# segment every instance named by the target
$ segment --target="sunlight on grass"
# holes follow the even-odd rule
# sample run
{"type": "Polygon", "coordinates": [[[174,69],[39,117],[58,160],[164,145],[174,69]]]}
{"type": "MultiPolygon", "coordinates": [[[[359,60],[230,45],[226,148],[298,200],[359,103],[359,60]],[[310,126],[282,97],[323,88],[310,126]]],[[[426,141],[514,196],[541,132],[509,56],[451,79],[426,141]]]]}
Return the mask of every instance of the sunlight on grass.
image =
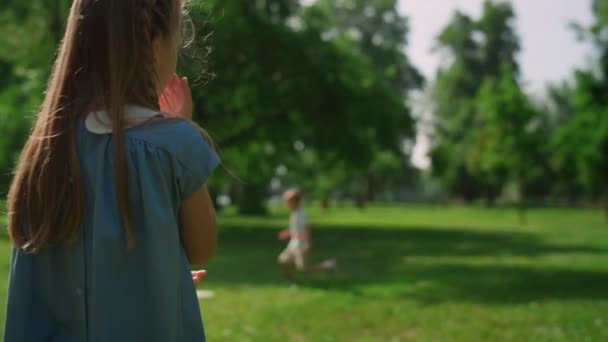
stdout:
{"type": "MultiPolygon", "coordinates": [[[[369,208],[363,212],[350,208],[332,208],[328,213],[311,207],[308,212],[313,224],[313,261],[333,256],[338,259],[339,269],[335,274],[310,276],[300,275],[297,288],[292,288],[282,282],[275,257],[285,245],[276,239],[276,232],[287,224],[287,212],[275,209],[269,217],[241,217],[228,212],[220,217],[221,233],[219,254],[208,267],[209,275],[201,287],[215,292],[215,297],[200,301],[209,341],[555,341],[608,341],[608,226],[598,212],[573,210],[534,210],[530,212],[528,226],[519,226],[514,211],[503,209],[488,210],[475,208],[413,206],[369,208]]],[[[5,233],[0,241],[0,252],[4,254],[1,269],[4,280],[0,294],[5,301],[9,250],[5,233]]]]}

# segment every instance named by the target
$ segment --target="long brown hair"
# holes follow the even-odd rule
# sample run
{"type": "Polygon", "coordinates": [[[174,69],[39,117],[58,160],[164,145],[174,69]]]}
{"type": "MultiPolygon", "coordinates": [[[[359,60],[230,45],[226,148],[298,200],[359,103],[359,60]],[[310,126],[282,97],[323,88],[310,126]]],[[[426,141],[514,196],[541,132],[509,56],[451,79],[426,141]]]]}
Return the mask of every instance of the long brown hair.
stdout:
{"type": "Polygon", "coordinates": [[[182,0],[73,0],[64,38],[59,49],[45,97],[31,134],[19,159],[8,197],[8,228],[12,243],[18,248],[30,252],[36,252],[55,243],[74,241],[78,238],[84,205],[84,195],[75,142],[76,124],[79,118],[93,110],[106,109],[112,120],[117,202],[128,245],[133,246],[134,235],[129,216],[127,173],[123,116],[125,104],[135,104],[158,110],[157,81],[153,43],[159,37],[168,38],[179,29],[182,0]]]}

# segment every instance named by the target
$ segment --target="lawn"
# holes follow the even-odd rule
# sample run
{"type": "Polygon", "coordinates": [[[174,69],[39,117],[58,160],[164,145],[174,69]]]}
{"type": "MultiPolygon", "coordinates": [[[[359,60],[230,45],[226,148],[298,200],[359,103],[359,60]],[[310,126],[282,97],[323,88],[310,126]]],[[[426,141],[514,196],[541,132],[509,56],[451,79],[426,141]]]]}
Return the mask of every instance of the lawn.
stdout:
{"type": "MultiPolygon", "coordinates": [[[[214,298],[200,300],[209,341],[604,341],[608,341],[608,225],[598,211],[539,209],[530,212],[528,225],[520,226],[514,211],[503,209],[488,210],[479,208],[410,206],[402,207],[370,208],[363,212],[350,208],[334,208],[325,213],[315,209],[308,212],[313,224],[313,259],[336,257],[340,266],[335,274],[309,276],[300,274],[297,289],[282,282],[275,260],[284,244],[276,240],[276,232],[286,224],[287,213],[278,211],[268,218],[241,217],[229,214],[220,216],[221,233],[219,254],[208,267],[209,275],[201,288],[215,292],[214,298]]],[[[0,250],[3,254],[0,277],[7,278],[9,248],[6,239],[0,239],[0,250]]],[[[2,303],[7,295],[5,279],[0,292],[2,303]]]]}

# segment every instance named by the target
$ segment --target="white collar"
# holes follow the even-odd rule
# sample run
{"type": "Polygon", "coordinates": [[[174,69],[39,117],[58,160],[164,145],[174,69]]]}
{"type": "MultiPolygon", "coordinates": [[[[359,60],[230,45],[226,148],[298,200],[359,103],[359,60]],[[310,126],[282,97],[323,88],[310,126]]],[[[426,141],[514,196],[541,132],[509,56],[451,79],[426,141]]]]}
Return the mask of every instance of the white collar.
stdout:
{"type": "MultiPolygon", "coordinates": [[[[154,117],[161,115],[159,112],[151,109],[135,105],[125,105],[125,128],[129,128],[143,123],[154,117]]],[[[106,111],[99,111],[97,112],[93,112],[88,114],[85,120],[85,125],[88,131],[95,134],[112,134],[112,129],[111,120],[106,111]]]]}

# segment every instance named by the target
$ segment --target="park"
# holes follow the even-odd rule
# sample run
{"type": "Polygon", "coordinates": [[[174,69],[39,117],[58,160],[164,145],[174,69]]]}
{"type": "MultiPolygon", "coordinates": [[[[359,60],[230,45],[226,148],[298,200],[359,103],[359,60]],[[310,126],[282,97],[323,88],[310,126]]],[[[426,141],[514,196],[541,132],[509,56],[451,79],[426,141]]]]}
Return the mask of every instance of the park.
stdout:
{"type": "MultiPolygon", "coordinates": [[[[196,289],[207,341],[608,341],[608,0],[539,0],[548,11],[589,13],[589,22],[559,21],[565,30],[551,38],[578,41],[586,59],[564,67],[569,50],[549,57],[560,62],[562,75],[530,80],[530,71],[543,66],[526,59],[533,30],[524,25],[528,8],[520,1],[476,0],[473,13],[455,4],[445,22],[438,23],[426,53],[439,61],[429,72],[411,52],[418,23],[416,9],[432,11],[422,0],[308,0],[241,1],[237,0],[190,0],[185,7],[181,24],[177,73],[189,79],[194,110],[191,120],[204,129],[206,140],[222,161],[205,183],[217,213],[218,249],[196,289]],[[277,238],[283,230],[292,228],[296,209],[306,213],[306,262],[335,261],[328,273],[296,272],[293,279],[285,279],[277,259],[287,243],[277,238]],[[290,208],[283,192],[298,189],[297,208],[290,208]]],[[[0,204],[6,199],[16,164],[42,102],[57,46],[61,43],[71,5],[86,0],[3,0],[0,12],[0,204]]],[[[0,212],[0,335],[4,336],[12,247],[6,210],[0,212]]],[[[538,28],[551,20],[540,18],[538,28]]]]}

